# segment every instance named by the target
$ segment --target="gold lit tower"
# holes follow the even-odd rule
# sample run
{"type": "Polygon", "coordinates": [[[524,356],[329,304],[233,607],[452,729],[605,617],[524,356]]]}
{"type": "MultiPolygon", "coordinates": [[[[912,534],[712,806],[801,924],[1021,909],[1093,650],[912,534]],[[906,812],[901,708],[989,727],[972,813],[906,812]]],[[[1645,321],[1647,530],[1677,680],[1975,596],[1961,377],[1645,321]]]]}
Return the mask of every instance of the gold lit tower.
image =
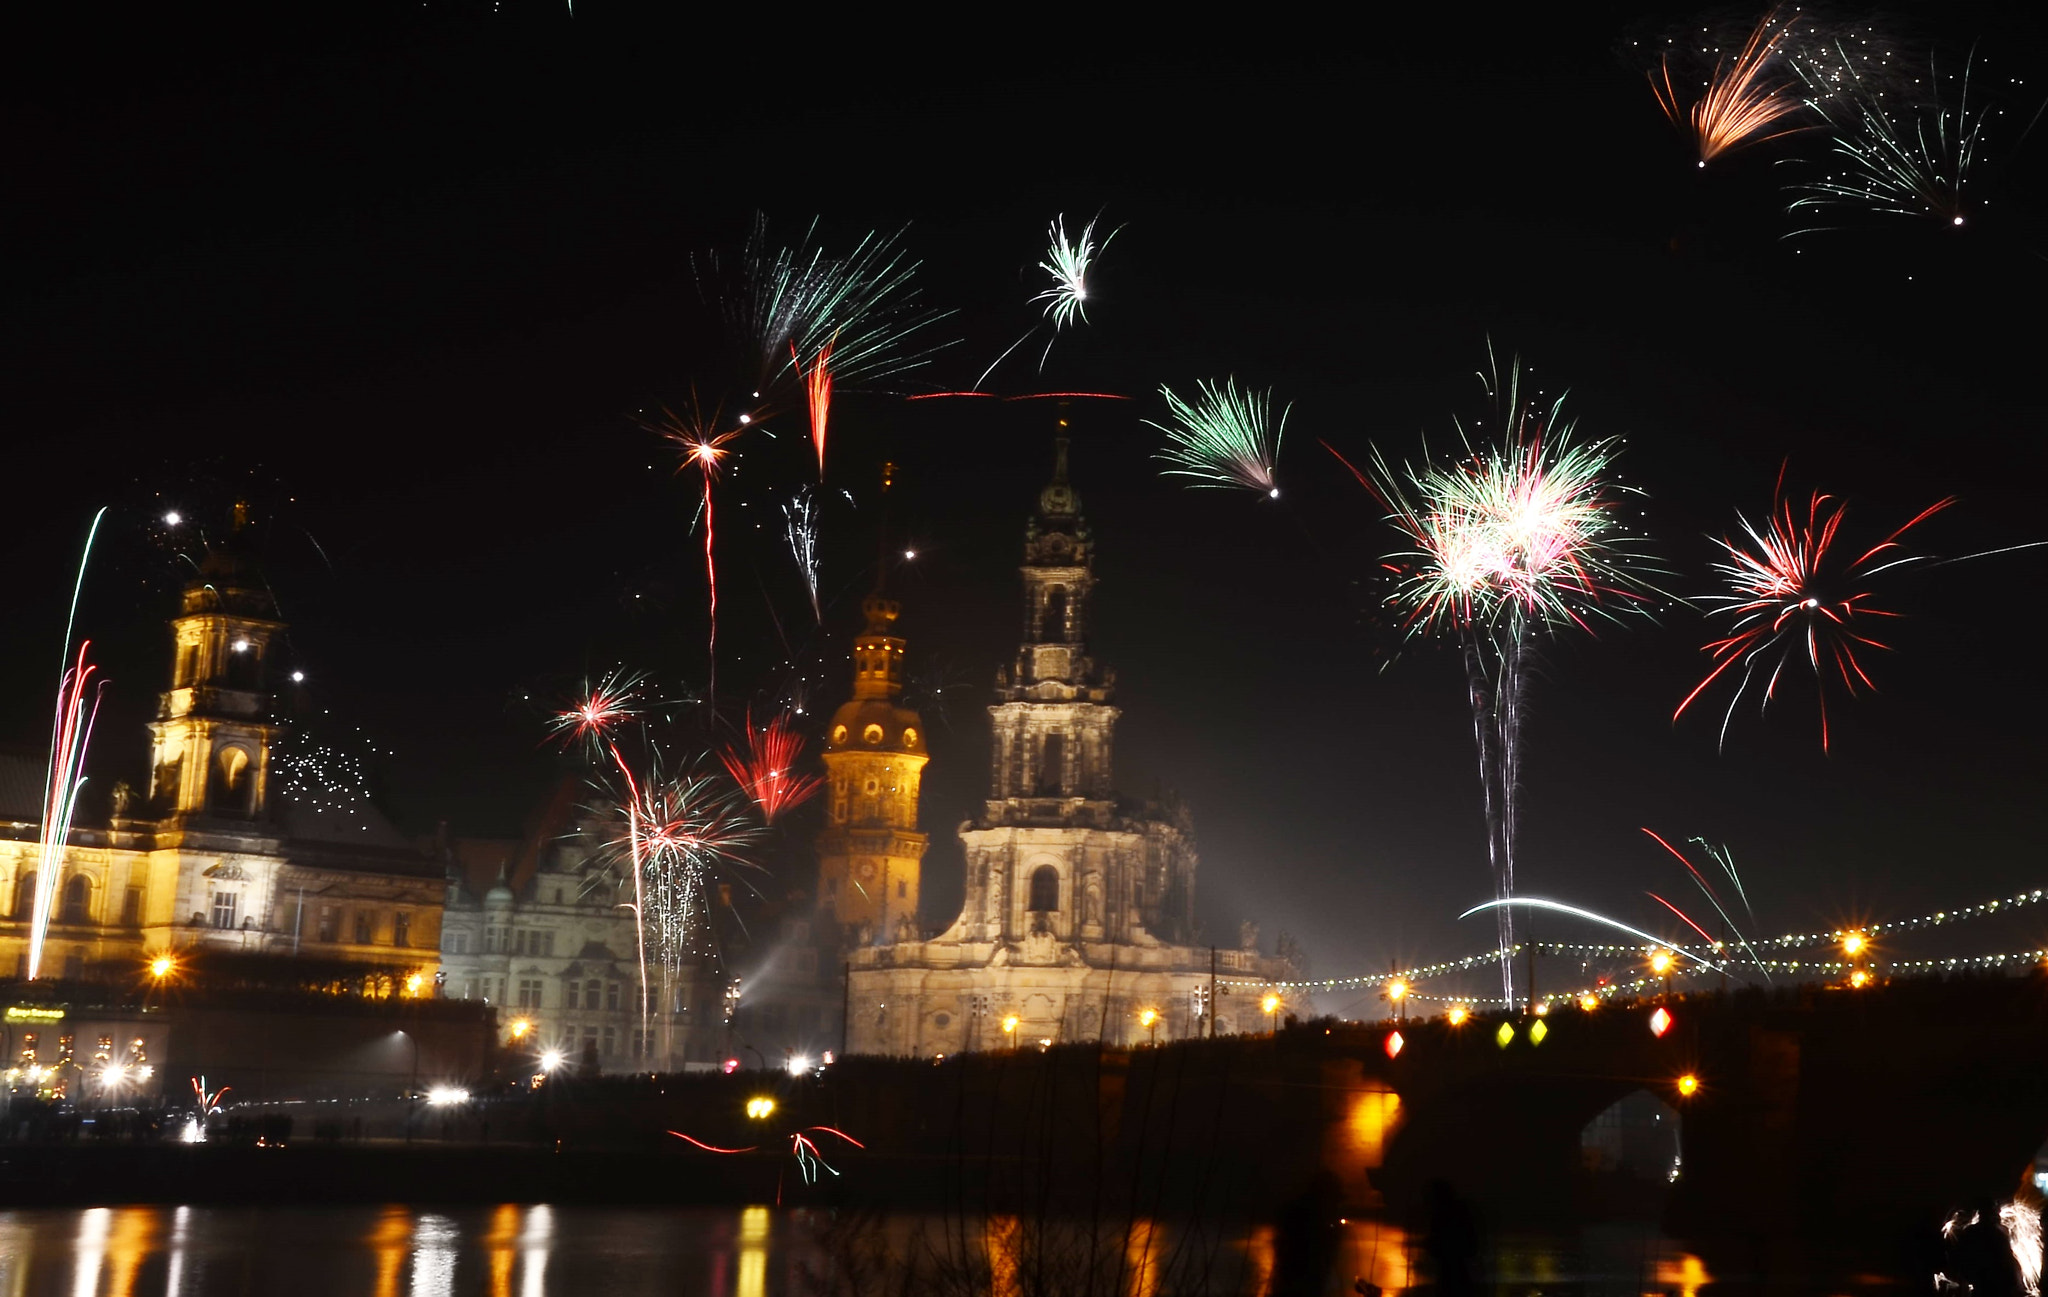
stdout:
{"type": "Polygon", "coordinates": [[[174,639],[172,688],[162,695],[158,718],[149,725],[154,739],[149,803],[158,814],[177,820],[199,817],[233,820],[262,820],[267,812],[270,754],[278,729],[271,719],[267,669],[273,639],[283,630],[273,599],[241,552],[249,522],[246,505],[236,505],[233,534],[226,545],[209,548],[198,579],[184,589],[180,614],[171,623],[174,639]]]}
{"type": "MultiPolygon", "coordinates": [[[[918,827],[919,778],[928,758],[919,713],[900,705],[905,641],[892,632],[901,608],[884,594],[885,551],[874,591],[862,602],[867,626],[855,641],[853,695],[832,716],[822,757],[828,773],[826,825],[818,839],[820,916],[884,942],[914,936],[920,902],[921,864],[929,839],[918,827]]],[[[885,466],[885,490],[893,466],[885,466]]]]}

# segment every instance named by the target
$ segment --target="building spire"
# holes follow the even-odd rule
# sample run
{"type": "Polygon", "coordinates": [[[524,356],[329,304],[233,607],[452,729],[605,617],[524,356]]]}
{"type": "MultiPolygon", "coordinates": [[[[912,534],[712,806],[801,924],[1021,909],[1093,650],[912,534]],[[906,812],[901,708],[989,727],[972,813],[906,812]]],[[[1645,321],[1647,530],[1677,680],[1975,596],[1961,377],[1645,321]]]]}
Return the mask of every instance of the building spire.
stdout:
{"type": "Polygon", "coordinates": [[[891,626],[900,614],[900,605],[886,597],[886,583],[890,554],[888,532],[888,494],[893,485],[896,468],[893,462],[884,462],[881,470],[880,493],[880,520],[878,528],[878,553],[874,587],[861,606],[866,618],[865,637],[886,636],[891,633],[891,626]]]}

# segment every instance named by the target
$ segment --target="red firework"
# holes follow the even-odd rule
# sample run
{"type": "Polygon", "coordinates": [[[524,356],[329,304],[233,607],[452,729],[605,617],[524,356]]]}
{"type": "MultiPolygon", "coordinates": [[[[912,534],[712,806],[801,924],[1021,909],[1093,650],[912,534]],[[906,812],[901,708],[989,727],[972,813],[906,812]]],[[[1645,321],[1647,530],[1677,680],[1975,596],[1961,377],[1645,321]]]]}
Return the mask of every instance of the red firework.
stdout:
{"type": "Polygon", "coordinates": [[[1674,720],[1726,673],[1741,664],[1740,683],[1724,717],[1722,742],[1737,705],[1759,673],[1765,676],[1763,704],[1766,708],[1786,667],[1797,655],[1806,658],[1818,684],[1822,746],[1829,747],[1825,697],[1830,677],[1838,677],[1851,696],[1875,686],[1858,652],[1890,648],[1866,632],[1868,620],[1902,615],[1872,606],[1866,580],[1919,559],[1902,551],[1901,536],[1956,501],[1951,496],[1934,503],[1847,563],[1839,563],[1836,547],[1847,504],[1815,491],[1803,519],[1784,496],[1782,472],[1768,524],[1760,530],[1738,515],[1743,538],[1717,540],[1726,557],[1713,568],[1725,580],[1726,592],[1708,598],[1712,612],[1730,618],[1729,634],[1704,646],[1715,662],[1711,671],[1677,708],[1674,720]]]}
{"type": "Polygon", "coordinates": [[[800,772],[795,768],[804,748],[804,738],[795,731],[788,716],[777,716],[762,728],[753,728],[750,715],[745,724],[742,746],[721,752],[721,760],[736,782],[759,809],[764,822],[772,823],[778,815],[799,805],[817,792],[823,781],[821,777],[800,772]]]}
{"type": "Polygon", "coordinates": [[[821,348],[815,361],[807,372],[792,342],[791,349],[792,358],[806,393],[813,439],[818,461],[819,477],[823,481],[828,418],[833,384],[833,375],[829,366],[834,343],[829,339],[821,348]]]}
{"type": "Polygon", "coordinates": [[[715,691],[718,591],[714,544],[714,510],[713,487],[723,461],[731,452],[727,446],[740,435],[740,428],[723,434],[709,431],[716,423],[716,412],[708,422],[700,417],[685,422],[665,408],[663,422],[653,425],[655,431],[679,449],[682,458],[677,471],[681,472],[693,465],[699,469],[702,481],[702,514],[704,526],[704,550],[708,590],[707,695],[715,691]]]}

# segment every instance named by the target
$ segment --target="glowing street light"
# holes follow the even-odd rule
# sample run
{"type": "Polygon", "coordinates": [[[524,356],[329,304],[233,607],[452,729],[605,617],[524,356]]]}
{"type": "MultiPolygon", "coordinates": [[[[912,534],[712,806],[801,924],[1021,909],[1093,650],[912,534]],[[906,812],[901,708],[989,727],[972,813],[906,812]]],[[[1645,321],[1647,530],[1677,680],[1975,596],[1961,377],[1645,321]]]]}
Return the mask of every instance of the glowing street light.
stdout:
{"type": "Polygon", "coordinates": [[[470,1094],[466,1089],[452,1086],[438,1086],[428,1090],[427,1101],[430,1106],[441,1107],[455,1106],[466,1103],[470,1100],[470,1094]]]}
{"type": "Polygon", "coordinates": [[[806,1055],[797,1054],[790,1057],[785,1064],[788,1074],[793,1077],[801,1077],[812,1068],[812,1060],[806,1055]]]}
{"type": "Polygon", "coordinates": [[[560,1068],[565,1061],[566,1057],[565,1053],[559,1049],[550,1048],[542,1052],[539,1059],[540,1066],[543,1071],[551,1073],[560,1068]]]}
{"type": "Polygon", "coordinates": [[[1387,982],[1383,994],[1395,1011],[1398,1019],[1405,1020],[1405,1007],[1403,1003],[1411,988],[1404,980],[1397,977],[1387,982]]]}
{"type": "Polygon", "coordinates": [[[1598,1009],[1600,1001],[1596,995],[1589,993],[1581,996],[1578,1003],[1582,1011],[1590,1013],[1598,1009]]]}
{"type": "Polygon", "coordinates": [[[1690,1098],[1698,1091],[1700,1083],[1696,1075],[1689,1072],[1677,1078],[1676,1089],[1681,1098],[1690,1098]]]}
{"type": "Polygon", "coordinates": [[[515,1041],[523,1040],[531,1031],[532,1025],[530,1021],[522,1018],[513,1020],[508,1027],[511,1038],[515,1041]]]}
{"type": "Polygon", "coordinates": [[[150,961],[148,968],[151,977],[160,983],[175,972],[177,966],[174,958],[168,954],[159,954],[150,961]]]}
{"type": "Polygon", "coordinates": [[[1871,974],[1867,969],[1857,968],[1851,972],[1848,981],[1850,986],[1855,989],[1861,989],[1871,982],[1871,974]]]}
{"type": "Polygon", "coordinates": [[[1001,1028],[1008,1040],[1008,1044],[1013,1048],[1015,1041],[1015,1034],[1021,1021],[1016,1014],[1008,1014],[1001,1021],[1001,1028]]]}
{"type": "Polygon", "coordinates": [[[1861,932],[1850,932],[1842,938],[1841,947],[1845,955],[1853,959],[1862,954],[1868,948],[1868,940],[1861,932]]]}
{"type": "Polygon", "coordinates": [[[1261,1006],[1269,1021],[1269,1036],[1276,1033],[1276,1014],[1281,1004],[1281,998],[1276,994],[1270,992],[1262,999],[1261,1006]]]}
{"type": "Polygon", "coordinates": [[[1660,949],[1652,952],[1649,962],[1651,970],[1659,976],[1668,976],[1673,963],[1673,957],[1670,951],[1660,949]]]}
{"type": "Polygon", "coordinates": [[[1470,1016],[1470,1011],[1465,1005],[1453,1005],[1447,1010],[1446,1019],[1452,1027],[1462,1026],[1470,1016]]]}
{"type": "Polygon", "coordinates": [[[764,1120],[771,1116],[775,1110],[776,1104],[774,1099],[766,1096],[759,1096],[749,1099],[746,1108],[746,1114],[750,1120],[764,1120]]]}
{"type": "Polygon", "coordinates": [[[1149,1040],[1150,1045],[1156,1046],[1156,1031],[1160,1016],[1156,1009],[1147,1007],[1138,1014],[1140,1024],[1148,1030],[1149,1040]]]}

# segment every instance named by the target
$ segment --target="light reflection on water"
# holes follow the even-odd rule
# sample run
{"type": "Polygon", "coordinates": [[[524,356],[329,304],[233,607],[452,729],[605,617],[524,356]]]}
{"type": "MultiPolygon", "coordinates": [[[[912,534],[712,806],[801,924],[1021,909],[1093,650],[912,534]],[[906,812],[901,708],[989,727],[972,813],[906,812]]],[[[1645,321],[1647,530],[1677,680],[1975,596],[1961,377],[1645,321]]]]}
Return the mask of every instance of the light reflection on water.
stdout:
{"type": "MultiPolygon", "coordinates": [[[[934,1240],[959,1240],[953,1268],[927,1266],[913,1291],[1014,1297],[1046,1287],[1047,1265],[1070,1265],[1082,1239],[1102,1267],[1097,1291],[1130,1297],[1202,1293],[1263,1297],[1278,1277],[1283,1243],[1272,1225],[1236,1233],[1141,1219],[1047,1228],[999,1215],[966,1232],[957,1223],[905,1216],[836,1224],[827,1212],[526,1205],[473,1208],[339,1207],[296,1209],[136,1207],[0,1212],[0,1297],[177,1297],[285,1293],[293,1297],[611,1297],[644,1292],[672,1297],[791,1297],[857,1291],[863,1281],[898,1288],[872,1271],[850,1280],[845,1266],[856,1254],[934,1257],[934,1240]]],[[[1511,1291],[1696,1294],[1712,1280],[1701,1260],[1649,1232],[1591,1230],[1574,1240],[1501,1240],[1486,1268],[1511,1291]]],[[[1329,1292],[1349,1292],[1360,1277],[1395,1295],[1424,1282],[1426,1265],[1417,1242],[1383,1221],[1351,1220],[1336,1234],[1329,1292]]]]}

